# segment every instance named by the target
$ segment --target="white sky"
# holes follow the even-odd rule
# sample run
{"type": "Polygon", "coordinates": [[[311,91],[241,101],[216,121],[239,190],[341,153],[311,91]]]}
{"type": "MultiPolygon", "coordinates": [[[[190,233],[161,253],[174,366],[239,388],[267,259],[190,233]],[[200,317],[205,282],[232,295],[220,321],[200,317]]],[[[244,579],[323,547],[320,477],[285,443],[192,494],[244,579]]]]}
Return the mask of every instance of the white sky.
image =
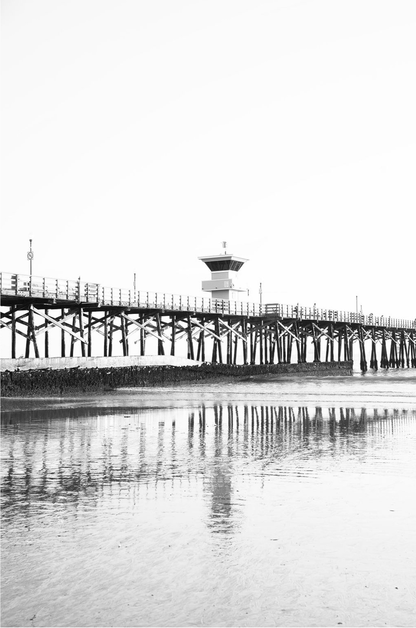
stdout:
{"type": "Polygon", "coordinates": [[[35,275],[92,281],[112,286],[133,287],[133,273],[137,272],[137,288],[202,296],[201,281],[211,275],[198,256],[221,252],[221,241],[228,241],[227,251],[250,260],[239,273],[239,282],[250,289],[250,300],[259,300],[259,282],[263,284],[263,301],[355,310],[356,294],[365,312],[411,318],[416,316],[415,278],[416,134],[416,2],[412,0],[191,0],[2,0],[2,212],[0,271],[28,273],[28,238],[33,238],[35,275]]]}

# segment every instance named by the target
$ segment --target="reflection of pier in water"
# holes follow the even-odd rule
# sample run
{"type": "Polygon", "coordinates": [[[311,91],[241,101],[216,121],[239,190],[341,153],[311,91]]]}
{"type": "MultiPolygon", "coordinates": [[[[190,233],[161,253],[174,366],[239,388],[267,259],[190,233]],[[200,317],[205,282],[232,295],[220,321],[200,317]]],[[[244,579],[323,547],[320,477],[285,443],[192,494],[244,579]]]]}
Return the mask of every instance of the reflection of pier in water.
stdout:
{"type": "Polygon", "coordinates": [[[325,459],[327,466],[340,454],[350,450],[364,461],[369,449],[378,447],[387,434],[405,434],[410,421],[415,422],[416,410],[388,411],[346,408],[319,408],[265,405],[237,404],[206,406],[202,404],[195,409],[84,408],[40,410],[23,413],[4,412],[2,418],[3,434],[8,450],[3,447],[2,466],[2,484],[3,508],[18,509],[20,515],[30,514],[32,503],[44,505],[46,514],[51,503],[67,511],[71,504],[73,517],[83,508],[98,507],[102,500],[116,497],[136,501],[141,497],[159,498],[174,487],[202,496],[209,511],[208,524],[213,531],[230,532],[236,523],[233,508],[235,501],[233,484],[238,480],[239,486],[247,481],[247,464],[256,465],[256,478],[266,475],[299,476],[305,472],[303,467],[294,468],[292,453],[296,450],[305,459],[325,459]]]}

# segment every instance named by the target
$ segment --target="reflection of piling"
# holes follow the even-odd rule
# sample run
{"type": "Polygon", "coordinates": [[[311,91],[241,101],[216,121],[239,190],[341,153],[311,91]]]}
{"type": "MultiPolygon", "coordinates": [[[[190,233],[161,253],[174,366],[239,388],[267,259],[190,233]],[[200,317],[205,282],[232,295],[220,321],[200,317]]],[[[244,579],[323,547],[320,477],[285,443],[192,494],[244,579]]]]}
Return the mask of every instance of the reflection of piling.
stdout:
{"type": "Polygon", "coordinates": [[[23,415],[5,411],[2,420],[10,445],[4,460],[5,470],[3,485],[4,508],[11,506],[19,508],[24,518],[30,510],[31,500],[59,503],[60,498],[73,504],[72,515],[77,517],[77,504],[87,502],[92,507],[97,506],[105,490],[117,491],[129,486],[138,491],[140,486],[160,486],[162,491],[168,477],[174,484],[194,474],[199,482],[203,468],[204,488],[210,495],[210,525],[224,526],[230,532],[237,511],[232,505],[233,461],[241,458],[239,451],[240,444],[245,458],[254,457],[256,461],[276,461],[281,453],[290,452],[292,443],[321,455],[321,445],[324,439],[330,450],[347,449],[350,445],[349,440],[366,445],[367,439],[356,439],[354,435],[369,433],[372,438],[384,438],[386,434],[399,433],[405,437],[416,418],[416,411],[357,408],[316,408],[279,406],[272,404],[246,404],[236,405],[207,407],[203,404],[180,415],[180,430],[176,426],[177,411],[168,410],[158,423],[160,409],[151,417],[146,412],[139,422],[123,421],[123,414],[133,414],[131,407],[110,407],[97,409],[92,407],[43,409],[29,411],[23,415]],[[231,428],[223,437],[221,425],[222,412],[233,421],[231,428]],[[54,491],[50,491],[50,464],[55,470],[54,491]],[[36,427],[41,420],[46,432],[39,432],[36,427]],[[173,418],[168,432],[168,417],[173,418]],[[212,429],[214,422],[218,429],[212,429]]]}
{"type": "Polygon", "coordinates": [[[200,432],[205,433],[206,425],[206,410],[205,405],[201,405],[203,406],[199,409],[199,424],[200,432]]]}
{"type": "Polygon", "coordinates": [[[189,413],[188,422],[188,440],[189,450],[191,451],[193,448],[194,427],[195,423],[195,415],[194,411],[189,413]]]}
{"type": "Polygon", "coordinates": [[[233,409],[231,405],[229,405],[227,409],[228,413],[228,426],[229,432],[232,431],[233,427],[233,409]]]}

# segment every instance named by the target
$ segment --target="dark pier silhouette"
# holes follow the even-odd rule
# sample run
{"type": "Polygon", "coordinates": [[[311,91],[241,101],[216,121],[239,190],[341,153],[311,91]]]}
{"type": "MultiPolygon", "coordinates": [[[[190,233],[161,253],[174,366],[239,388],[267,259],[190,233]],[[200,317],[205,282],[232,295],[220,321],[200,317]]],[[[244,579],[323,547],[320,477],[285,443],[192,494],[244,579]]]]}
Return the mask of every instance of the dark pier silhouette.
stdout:
{"type": "Polygon", "coordinates": [[[201,362],[232,365],[258,365],[349,362],[354,358],[354,345],[359,347],[360,370],[384,368],[416,367],[416,321],[342,311],[277,304],[260,304],[201,297],[194,297],[109,288],[90,283],[4,273],[0,273],[1,311],[1,329],[10,336],[10,358],[25,357],[103,357],[139,355],[181,356],[201,362]]]}

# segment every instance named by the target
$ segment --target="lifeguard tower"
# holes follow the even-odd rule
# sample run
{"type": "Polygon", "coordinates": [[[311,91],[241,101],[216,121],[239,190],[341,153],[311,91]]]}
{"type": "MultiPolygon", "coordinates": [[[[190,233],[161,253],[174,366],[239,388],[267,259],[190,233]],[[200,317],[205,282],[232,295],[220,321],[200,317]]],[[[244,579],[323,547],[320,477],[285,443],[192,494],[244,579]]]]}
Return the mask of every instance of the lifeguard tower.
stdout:
{"type": "Polygon", "coordinates": [[[207,265],[211,272],[211,280],[202,281],[202,290],[211,293],[213,299],[232,300],[238,300],[239,292],[246,292],[246,289],[239,287],[235,284],[235,280],[237,273],[248,259],[236,256],[232,254],[227,254],[226,250],[226,242],[223,241],[224,253],[216,255],[198,257],[207,265]]]}

